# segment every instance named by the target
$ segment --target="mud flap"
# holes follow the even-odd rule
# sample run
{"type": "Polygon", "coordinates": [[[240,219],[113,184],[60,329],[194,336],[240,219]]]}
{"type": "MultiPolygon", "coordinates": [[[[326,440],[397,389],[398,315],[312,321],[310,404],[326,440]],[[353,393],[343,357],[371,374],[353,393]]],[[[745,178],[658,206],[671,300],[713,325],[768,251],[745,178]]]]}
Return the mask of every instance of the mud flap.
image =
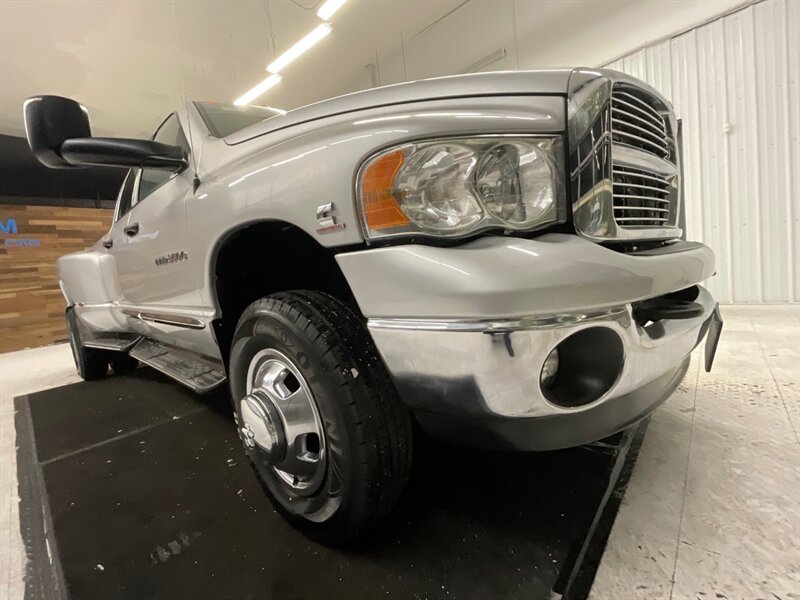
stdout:
{"type": "Polygon", "coordinates": [[[717,303],[713,312],[709,320],[709,325],[707,333],[704,352],[705,362],[705,368],[706,372],[710,372],[712,367],[723,325],[723,321],[719,309],[719,304],[717,303]]]}

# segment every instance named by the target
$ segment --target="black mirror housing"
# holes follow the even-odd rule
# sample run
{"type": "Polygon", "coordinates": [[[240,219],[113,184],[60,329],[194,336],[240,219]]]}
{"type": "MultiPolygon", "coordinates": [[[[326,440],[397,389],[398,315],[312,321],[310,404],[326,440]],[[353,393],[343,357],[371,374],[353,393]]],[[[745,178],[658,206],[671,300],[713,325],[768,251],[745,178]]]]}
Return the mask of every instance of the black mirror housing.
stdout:
{"type": "Polygon", "coordinates": [[[51,168],[71,168],[75,166],[64,159],[61,153],[62,143],[71,138],[91,138],[91,132],[88,113],[84,107],[75,101],[64,97],[43,95],[29,98],[24,103],[24,118],[27,140],[33,154],[39,162],[51,168]]]}
{"type": "Polygon", "coordinates": [[[50,168],[72,168],[86,165],[161,169],[176,172],[188,167],[188,158],[182,148],[147,140],[112,138],[92,138],[88,112],[83,106],[74,100],[58,96],[43,95],[29,98],[24,104],[24,116],[27,139],[32,152],[39,162],[50,168]]]}

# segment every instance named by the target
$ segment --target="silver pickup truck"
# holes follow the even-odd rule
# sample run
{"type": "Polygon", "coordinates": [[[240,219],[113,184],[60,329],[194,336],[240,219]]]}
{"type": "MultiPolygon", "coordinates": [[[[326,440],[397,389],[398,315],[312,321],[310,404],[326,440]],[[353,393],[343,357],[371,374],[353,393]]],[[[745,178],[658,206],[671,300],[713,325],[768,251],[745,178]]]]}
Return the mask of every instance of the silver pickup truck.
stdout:
{"type": "Polygon", "coordinates": [[[608,436],[645,417],[673,392],[687,370],[691,351],[708,335],[705,366],[709,369],[722,325],[715,301],[700,284],[714,273],[714,255],[707,246],[683,240],[679,126],[668,101],[648,85],[617,72],[599,69],[568,69],[446,77],[367,90],[290,111],[202,102],[188,103],[162,121],[150,141],[92,137],[86,108],[58,96],[32,97],[23,107],[29,144],[39,161],[54,168],[100,165],[128,168],[109,233],[89,250],[60,258],[57,265],[76,365],[84,380],[130,372],[143,362],[201,393],[229,384],[237,427],[247,455],[278,511],[317,538],[333,542],[355,536],[390,510],[406,484],[412,453],[412,422],[430,435],[449,441],[494,449],[541,450],[583,444],[608,436]]]}

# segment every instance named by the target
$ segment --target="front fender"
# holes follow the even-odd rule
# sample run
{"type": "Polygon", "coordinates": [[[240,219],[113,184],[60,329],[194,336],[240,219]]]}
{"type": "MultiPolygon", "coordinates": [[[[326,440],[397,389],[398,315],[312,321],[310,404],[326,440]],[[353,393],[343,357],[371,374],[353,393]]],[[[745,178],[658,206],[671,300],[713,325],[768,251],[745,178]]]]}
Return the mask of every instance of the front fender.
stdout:
{"type": "MultiPolygon", "coordinates": [[[[213,265],[216,249],[226,233],[258,221],[280,221],[296,226],[324,247],[333,248],[364,243],[355,197],[355,180],[358,169],[367,157],[389,146],[419,139],[462,135],[563,133],[565,125],[563,97],[526,95],[463,98],[419,102],[379,107],[347,114],[339,114],[286,128],[232,146],[219,139],[208,142],[203,151],[201,185],[186,203],[190,257],[200,256],[203,272],[198,274],[205,290],[213,289],[213,265]],[[332,216],[338,227],[331,228],[317,218],[317,208],[333,202],[332,216]]],[[[291,260],[291,256],[279,256],[276,260],[291,260]]]]}

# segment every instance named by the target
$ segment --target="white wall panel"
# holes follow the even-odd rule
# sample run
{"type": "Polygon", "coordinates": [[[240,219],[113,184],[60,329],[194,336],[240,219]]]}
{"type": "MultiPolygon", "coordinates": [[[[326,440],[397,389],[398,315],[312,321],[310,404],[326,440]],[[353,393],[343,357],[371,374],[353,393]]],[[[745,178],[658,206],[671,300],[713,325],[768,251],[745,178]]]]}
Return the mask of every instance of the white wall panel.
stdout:
{"type": "MultiPolygon", "coordinates": [[[[648,43],[706,20],[742,4],[741,0],[514,0],[515,27],[520,69],[598,65],[648,43]]],[[[499,33],[487,27],[482,30],[483,37],[497,37],[499,33]]],[[[493,0],[496,5],[509,0],[493,0]]]]}
{"type": "Polygon", "coordinates": [[[709,285],[721,302],[777,302],[800,301],[800,69],[800,47],[797,33],[800,29],[800,3],[790,0],[766,0],[658,44],[651,45],[607,65],[646,80],[672,100],[684,126],[684,157],[688,237],[708,243],[718,254],[718,274],[709,285]]]}
{"type": "Polygon", "coordinates": [[[406,75],[409,80],[421,79],[458,73],[502,48],[506,50],[505,57],[492,64],[490,70],[503,70],[516,68],[515,50],[513,46],[514,32],[513,3],[508,1],[486,0],[473,0],[445,18],[409,39],[405,46],[406,75]],[[494,35],[486,36],[485,31],[491,31],[494,35]]]}

